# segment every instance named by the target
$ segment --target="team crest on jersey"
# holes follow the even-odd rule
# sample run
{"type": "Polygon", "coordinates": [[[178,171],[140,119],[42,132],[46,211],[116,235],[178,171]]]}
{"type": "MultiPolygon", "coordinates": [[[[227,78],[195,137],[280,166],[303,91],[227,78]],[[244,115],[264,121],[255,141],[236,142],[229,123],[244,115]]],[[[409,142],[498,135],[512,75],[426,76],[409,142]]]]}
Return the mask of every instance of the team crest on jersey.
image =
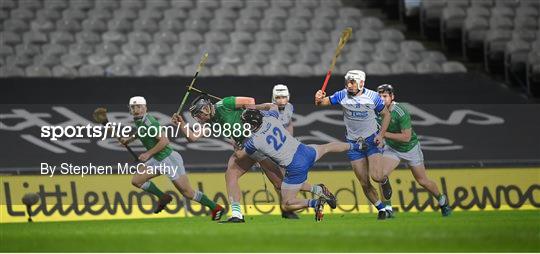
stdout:
{"type": "Polygon", "coordinates": [[[350,114],[351,112],[350,116],[355,118],[359,118],[363,119],[368,117],[368,111],[351,111],[350,114]]]}

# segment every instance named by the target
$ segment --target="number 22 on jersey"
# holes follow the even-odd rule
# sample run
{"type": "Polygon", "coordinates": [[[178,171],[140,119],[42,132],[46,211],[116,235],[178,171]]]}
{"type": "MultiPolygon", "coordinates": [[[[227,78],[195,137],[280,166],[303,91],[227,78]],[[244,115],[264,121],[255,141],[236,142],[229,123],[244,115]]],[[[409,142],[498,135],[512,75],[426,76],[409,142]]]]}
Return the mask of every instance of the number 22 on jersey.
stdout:
{"type": "Polygon", "coordinates": [[[275,150],[278,151],[282,148],[283,144],[286,140],[287,138],[278,127],[274,127],[272,131],[273,133],[273,135],[271,134],[266,137],[266,140],[268,144],[272,144],[275,150]]]}

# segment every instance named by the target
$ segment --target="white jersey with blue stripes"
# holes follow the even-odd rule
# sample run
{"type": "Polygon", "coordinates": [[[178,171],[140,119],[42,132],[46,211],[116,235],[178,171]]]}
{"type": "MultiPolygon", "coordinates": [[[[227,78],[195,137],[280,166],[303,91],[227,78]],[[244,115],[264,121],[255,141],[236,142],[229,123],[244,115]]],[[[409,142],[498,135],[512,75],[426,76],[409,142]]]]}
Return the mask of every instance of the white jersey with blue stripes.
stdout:
{"type": "Polygon", "coordinates": [[[272,111],[261,111],[264,115],[261,127],[250,136],[244,143],[244,147],[247,153],[251,155],[256,151],[258,151],[264,154],[281,166],[286,167],[292,162],[298,147],[301,143],[291,135],[284,127],[282,123],[279,119],[279,115],[278,111],[270,110],[272,111]]]}
{"type": "Polygon", "coordinates": [[[341,105],[343,109],[344,117],[347,133],[346,138],[350,140],[356,140],[361,137],[365,139],[378,131],[378,125],[376,119],[377,114],[381,112],[384,108],[384,103],[383,101],[377,92],[364,88],[361,95],[349,96],[346,89],[337,92],[329,97],[331,105],[341,105]]]}
{"type": "Polygon", "coordinates": [[[283,109],[282,111],[280,108],[279,113],[279,119],[282,123],[284,127],[288,127],[290,124],[291,123],[294,110],[294,108],[292,104],[291,103],[287,103],[283,109]]]}

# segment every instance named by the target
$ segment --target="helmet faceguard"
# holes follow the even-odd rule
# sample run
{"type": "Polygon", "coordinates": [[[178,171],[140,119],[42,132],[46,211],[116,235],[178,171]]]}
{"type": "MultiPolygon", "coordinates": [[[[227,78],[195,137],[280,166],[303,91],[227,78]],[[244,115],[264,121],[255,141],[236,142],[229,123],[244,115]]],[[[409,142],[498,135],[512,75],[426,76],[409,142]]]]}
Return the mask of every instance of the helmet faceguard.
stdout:
{"type": "Polygon", "coordinates": [[[196,98],[192,103],[189,109],[191,116],[199,122],[207,122],[206,118],[208,119],[214,116],[214,107],[212,103],[209,98],[203,95],[201,95],[196,98]]]}
{"type": "Polygon", "coordinates": [[[263,115],[262,114],[259,110],[253,109],[248,109],[243,112],[241,116],[242,124],[246,124],[247,123],[250,127],[251,132],[258,130],[262,124],[263,119],[263,115]]]}
{"type": "Polygon", "coordinates": [[[286,86],[282,84],[278,84],[273,87],[272,94],[272,102],[277,105],[278,105],[279,108],[282,109],[286,106],[284,105],[278,104],[277,97],[286,97],[287,99],[287,103],[290,99],[290,94],[287,86],[286,86]]]}
{"type": "Polygon", "coordinates": [[[134,117],[135,119],[139,119],[143,118],[145,113],[146,113],[146,101],[144,97],[140,96],[135,96],[130,98],[128,107],[130,112],[134,117]],[[143,113],[137,112],[134,111],[134,106],[139,106],[143,108],[144,108],[143,113]]]}
{"type": "Polygon", "coordinates": [[[378,87],[377,89],[378,93],[387,93],[391,95],[395,94],[394,93],[394,89],[392,85],[390,84],[383,84],[379,86],[378,87]]]}
{"type": "Polygon", "coordinates": [[[356,83],[358,91],[357,92],[353,94],[349,92],[349,95],[353,96],[355,95],[363,89],[363,84],[361,88],[361,82],[365,81],[366,76],[364,72],[360,70],[349,70],[345,76],[345,84],[346,86],[349,81],[353,81],[356,83]]]}

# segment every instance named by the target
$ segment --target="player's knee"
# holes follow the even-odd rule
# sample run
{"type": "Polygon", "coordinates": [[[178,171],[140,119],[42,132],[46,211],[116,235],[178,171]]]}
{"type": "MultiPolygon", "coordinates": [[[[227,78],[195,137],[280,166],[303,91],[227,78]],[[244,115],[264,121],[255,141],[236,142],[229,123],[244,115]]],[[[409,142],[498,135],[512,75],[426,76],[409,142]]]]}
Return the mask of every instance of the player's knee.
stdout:
{"type": "Polygon", "coordinates": [[[284,201],[282,206],[282,210],[286,211],[289,212],[287,211],[292,211],[294,210],[292,206],[292,203],[289,201],[284,201]]]}
{"type": "Polygon", "coordinates": [[[286,204],[283,204],[285,205],[281,205],[283,206],[281,207],[283,211],[287,212],[291,211],[291,206],[286,204]]]}
{"type": "Polygon", "coordinates": [[[134,176],[131,181],[132,185],[138,188],[141,188],[144,183],[145,182],[143,182],[138,179],[137,180],[134,176]]]}
{"type": "Polygon", "coordinates": [[[378,182],[382,182],[384,179],[384,175],[382,174],[373,174],[370,176],[373,181],[378,182]]]}

